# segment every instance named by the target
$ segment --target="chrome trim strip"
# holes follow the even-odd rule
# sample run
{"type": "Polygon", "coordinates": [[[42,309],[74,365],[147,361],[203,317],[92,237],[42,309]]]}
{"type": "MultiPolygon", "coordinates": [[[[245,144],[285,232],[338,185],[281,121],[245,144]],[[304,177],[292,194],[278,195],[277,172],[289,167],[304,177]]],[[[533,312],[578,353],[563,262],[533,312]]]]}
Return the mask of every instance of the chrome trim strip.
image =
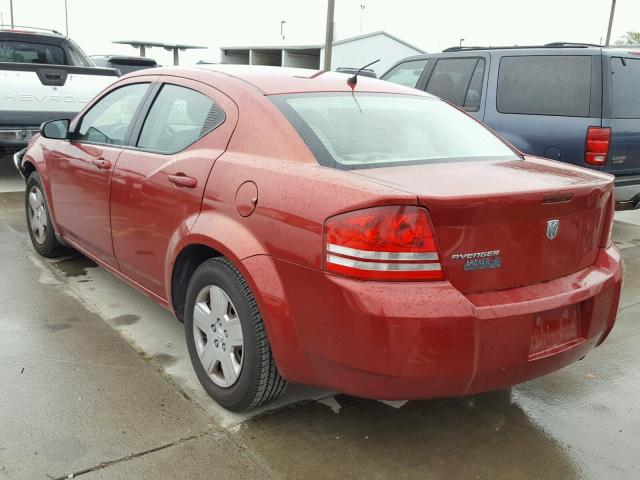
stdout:
{"type": "Polygon", "coordinates": [[[328,254],[326,260],[329,263],[363,270],[380,271],[440,271],[441,267],[440,263],[385,263],[360,261],[328,254]]]}
{"type": "Polygon", "coordinates": [[[434,252],[424,253],[400,252],[385,252],[371,251],[351,248],[329,243],[327,245],[327,251],[338,254],[357,258],[377,260],[404,260],[408,261],[427,260],[438,260],[438,254],[434,252]]]}
{"type": "Polygon", "coordinates": [[[25,147],[13,155],[13,159],[14,165],[15,167],[23,178],[26,178],[22,168],[22,160],[27,148],[25,147]]]}

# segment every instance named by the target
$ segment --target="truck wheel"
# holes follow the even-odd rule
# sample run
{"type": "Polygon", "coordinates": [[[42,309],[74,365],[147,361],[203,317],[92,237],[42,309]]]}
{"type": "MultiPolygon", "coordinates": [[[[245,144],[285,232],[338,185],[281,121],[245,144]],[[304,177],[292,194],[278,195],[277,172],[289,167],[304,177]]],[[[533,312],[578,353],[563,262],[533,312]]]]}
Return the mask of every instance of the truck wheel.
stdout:
{"type": "Polygon", "coordinates": [[[228,410],[239,411],[251,409],[275,399],[286,389],[286,382],[280,377],[272,355],[264,325],[255,300],[248,285],[236,267],[225,258],[214,258],[204,262],[195,271],[188,286],[184,322],[187,345],[192,364],[199,380],[205,390],[215,401],[228,410]]]}
{"type": "Polygon", "coordinates": [[[48,258],[55,258],[63,256],[68,250],[56,238],[42,186],[41,180],[37,172],[33,172],[28,178],[26,185],[25,204],[26,217],[29,234],[34,248],[41,255],[48,258]]]}

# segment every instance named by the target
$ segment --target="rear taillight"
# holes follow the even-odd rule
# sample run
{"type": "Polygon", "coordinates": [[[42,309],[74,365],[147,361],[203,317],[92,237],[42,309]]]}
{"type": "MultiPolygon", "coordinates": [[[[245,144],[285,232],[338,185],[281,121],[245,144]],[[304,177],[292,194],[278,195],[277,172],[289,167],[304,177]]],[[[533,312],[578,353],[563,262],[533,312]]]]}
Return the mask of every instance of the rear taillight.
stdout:
{"type": "Polygon", "coordinates": [[[442,280],[444,277],[427,211],[421,208],[410,206],[387,206],[366,209],[339,215],[328,219],[325,224],[325,267],[327,271],[364,280],[442,280]]]}
{"type": "Polygon", "coordinates": [[[586,140],[585,161],[586,164],[594,166],[603,166],[606,162],[609,150],[610,143],[611,129],[602,127],[588,127],[586,140]]]}

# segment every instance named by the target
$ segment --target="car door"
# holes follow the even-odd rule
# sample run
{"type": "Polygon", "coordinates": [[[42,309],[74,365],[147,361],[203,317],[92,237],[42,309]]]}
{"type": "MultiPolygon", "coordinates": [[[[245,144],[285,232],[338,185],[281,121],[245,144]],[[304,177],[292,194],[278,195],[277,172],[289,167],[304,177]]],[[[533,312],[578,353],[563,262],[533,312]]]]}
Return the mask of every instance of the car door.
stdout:
{"type": "Polygon", "coordinates": [[[205,185],[215,160],[225,151],[238,118],[237,107],[233,101],[216,89],[196,81],[174,78],[160,85],[134,129],[129,145],[123,152],[113,173],[111,196],[111,217],[114,252],[122,272],[132,280],[162,298],[166,298],[164,280],[168,246],[177,242],[193,225],[200,211],[205,185]]]}
{"type": "Polygon", "coordinates": [[[51,192],[56,222],[61,234],[66,238],[110,266],[117,268],[111,240],[109,204],[111,176],[136,114],[149,87],[149,82],[125,84],[112,89],[100,98],[74,123],[68,140],[57,141],[55,150],[46,152],[45,157],[51,176],[51,192]]]}
{"type": "Polygon", "coordinates": [[[424,88],[427,92],[437,96],[463,109],[471,115],[480,120],[484,118],[484,106],[486,82],[489,60],[489,55],[477,55],[461,57],[457,56],[447,57],[437,59],[429,74],[429,77],[424,88]]]}

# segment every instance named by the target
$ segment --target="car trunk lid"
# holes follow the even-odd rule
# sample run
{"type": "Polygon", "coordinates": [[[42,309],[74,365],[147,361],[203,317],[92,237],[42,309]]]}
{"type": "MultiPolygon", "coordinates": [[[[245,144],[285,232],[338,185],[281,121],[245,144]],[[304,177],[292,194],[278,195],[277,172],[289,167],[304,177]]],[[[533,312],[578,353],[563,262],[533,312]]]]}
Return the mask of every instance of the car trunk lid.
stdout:
{"type": "Polygon", "coordinates": [[[495,162],[489,161],[459,162],[357,170],[356,173],[405,191],[415,192],[419,203],[429,210],[440,252],[442,265],[447,279],[461,291],[466,293],[512,288],[551,280],[576,272],[593,264],[600,248],[613,189],[612,177],[551,161],[529,158],[525,160],[495,162]]]}

